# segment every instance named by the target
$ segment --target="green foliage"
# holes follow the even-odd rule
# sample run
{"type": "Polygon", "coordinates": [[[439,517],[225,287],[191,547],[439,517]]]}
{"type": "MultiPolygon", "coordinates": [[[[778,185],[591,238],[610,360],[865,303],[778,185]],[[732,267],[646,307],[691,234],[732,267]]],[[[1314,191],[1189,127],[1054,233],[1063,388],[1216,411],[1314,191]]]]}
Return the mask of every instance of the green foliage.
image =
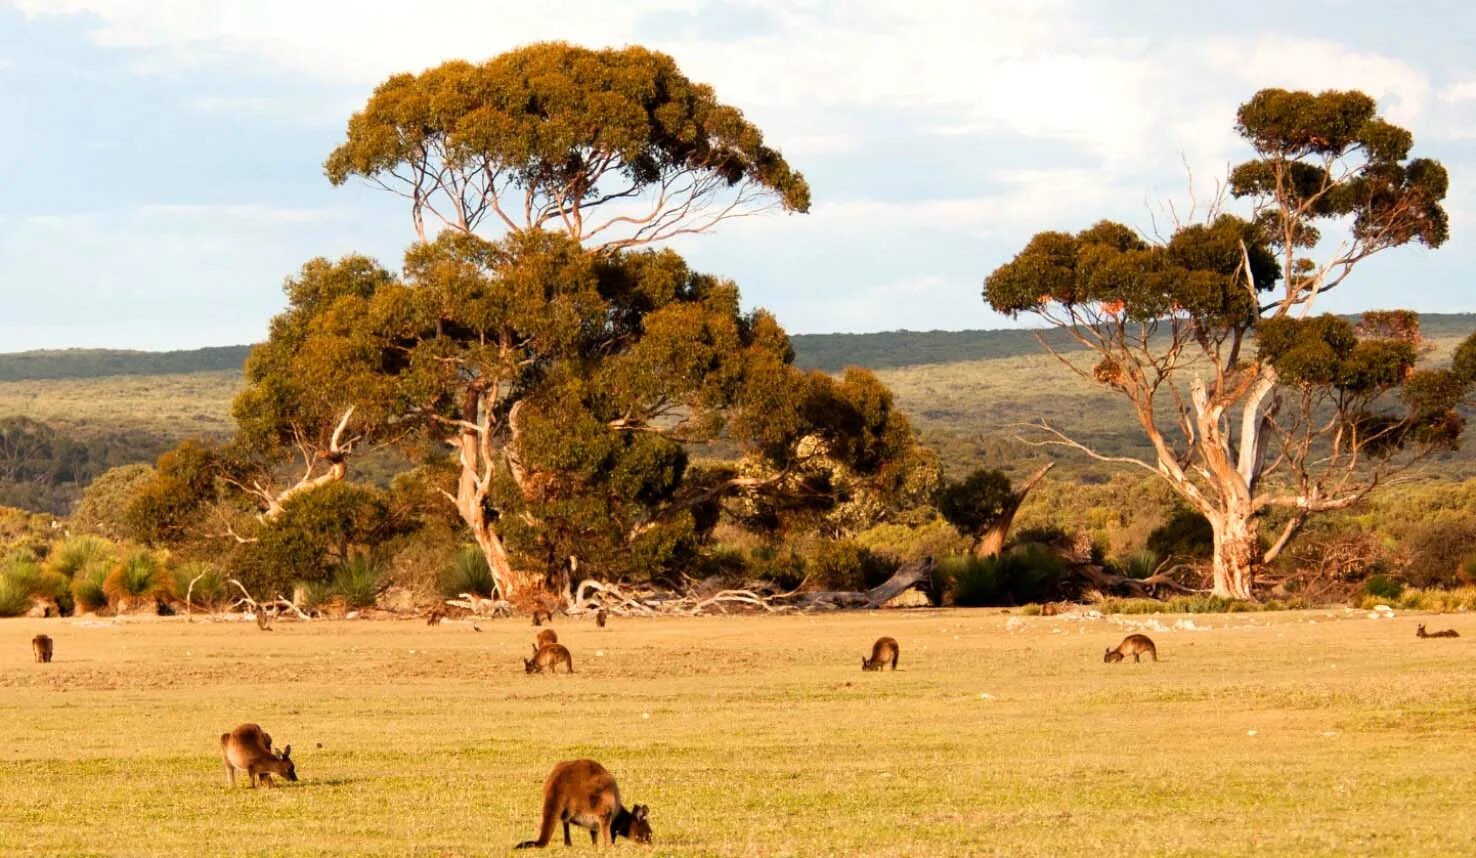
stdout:
{"type": "Polygon", "coordinates": [[[0,574],[0,618],[22,616],[30,610],[33,604],[32,594],[24,582],[14,580],[9,574],[0,574]]]}
{"type": "MultiPolygon", "coordinates": [[[[1399,597],[1397,604],[1390,606],[1405,610],[1445,612],[1460,612],[1476,610],[1476,587],[1470,586],[1448,589],[1438,589],[1406,588],[1399,597]]],[[[1363,609],[1370,609],[1376,604],[1389,602],[1380,598],[1366,596],[1360,604],[1363,609]]]]}
{"type": "Polygon", "coordinates": [[[1129,554],[1119,568],[1120,573],[1126,577],[1140,580],[1148,578],[1155,573],[1160,564],[1160,555],[1152,550],[1145,549],[1129,554]]]}
{"type": "Polygon", "coordinates": [[[243,547],[236,560],[236,569],[244,585],[254,594],[287,593],[295,583],[328,580],[337,568],[357,552],[379,545],[394,535],[398,526],[381,491],[353,483],[338,482],[298,494],[288,499],[278,517],[262,526],[256,537],[258,542],[243,547]]]}
{"type": "Polygon", "coordinates": [[[1178,596],[1165,600],[1139,598],[1135,599],[1110,598],[1094,603],[1094,607],[1104,614],[1136,614],[1181,613],[1201,614],[1212,613],[1236,613],[1280,609],[1279,605],[1273,602],[1259,603],[1228,599],[1209,595],[1194,595],[1190,596],[1178,596]]]}
{"type": "Polygon", "coordinates": [[[1208,520],[1200,512],[1179,506],[1169,519],[1148,535],[1146,549],[1162,557],[1201,559],[1210,557],[1213,552],[1213,530],[1208,520]]]}
{"type": "Polygon", "coordinates": [[[806,562],[809,585],[815,589],[857,591],[869,589],[883,582],[896,571],[897,565],[888,561],[852,540],[822,540],[806,562]]]}
{"type": "Polygon", "coordinates": [[[372,607],[384,586],[384,572],[382,564],[366,556],[359,556],[350,558],[337,566],[333,572],[331,582],[332,591],[343,598],[349,608],[361,608],[372,607]]]}
{"type": "Polygon", "coordinates": [[[170,572],[172,593],[182,601],[188,596],[192,606],[210,609],[227,604],[231,599],[232,593],[227,581],[227,577],[215,564],[204,561],[192,561],[177,565],[170,572]]]}
{"type": "Polygon", "coordinates": [[[995,470],[976,469],[962,481],[945,483],[936,494],[936,505],[943,517],[965,534],[978,534],[994,522],[1014,500],[1011,482],[1003,472],[995,470]]]}
{"type": "MultiPolygon", "coordinates": [[[[521,212],[525,193],[532,210],[521,229],[538,229],[551,219],[581,221],[606,193],[635,196],[655,184],[696,182],[708,192],[747,183],[774,196],[789,211],[809,210],[809,186],[735,109],[717,101],[710,87],[687,80],[670,57],[638,47],[592,50],[561,43],[540,43],[510,51],[480,65],[453,60],[417,75],[398,74],[378,86],[365,108],[349,120],[346,141],[329,156],[324,170],[335,185],[358,175],[391,183],[422,168],[468,180],[464,194],[475,199],[462,224],[473,230],[490,207],[474,194],[489,199],[514,191],[521,212]]],[[[436,185],[423,186],[427,206],[451,205],[435,198],[436,185]]]]}
{"type": "Polygon", "coordinates": [[[0,381],[79,379],[122,376],[146,376],[239,370],[249,350],[249,346],[226,346],[164,352],[90,349],[40,350],[16,353],[0,354],[0,381]]]}
{"type": "MultiPolygon", "coordinates": [[[[110,607],[120,612],[136,609],[170,594],[171,582],[167,573],[156,557],[148,550],[137,550],[125,557],[107,576],[101,587],[110,607]]],[[[79,605],[83,599],[78,598],[79,605]]]]}
{"type": "Polygon", "coordinates": [[[1404,544],[1407,560],[1402,577],[1412,585],[1423,588],[1455,585],[1461,583],[1463,565],[1476,554],[1476,519],[1468,512],[1451,512],[1434,515],[1427,520],[1411,527],[1406,533],[1404,544]]]}
{"type": "Polygon", "coordinates": [[[1055,597],[1066,572],[1065,564],[1058,556],[1043,546],[1032,544],[1019,547],[993,557],[982,558],[966,555],[945,558],[939,565],[940,575],[948,582],[952,604],[969,607],[1022,604],[1047,601],[1055,597]]]}
{"type": "Polygon", "coordinates": [[[442,594],[449,597],[454,597],[464,593],[471,593],[487,598],[492,594],[494,583],[491,571],[481,550],[476,545],[464,547],[456,556],[452,564],[441,573],[440,588],[442,594]]]}
{"type": "Polygon", "coordinates": [[[928,558],[939,558],[967,552],[972,540],[960,534],[951,524],[940,518],[933,518],[919,524],[884,522],[859,533],[853,538],[856,544],[899,565],[928,558]]]}
{"type": "Polygon", "coordinates": [[[1404,592],[1405,586],[1402,582],[1393,579],[1386,575],[1372,575],[1364,581],[1362,588],[1363,595],[1368,598],[1389,601],[1397,601],[1404,592]]]}
{"type": "Polygon", "coordinates": [[[72,581],[69,589],[77,612],[82,613],[96,612],[108,607],[109,601],[105,586],[108,576],[108,569],[99,567],[90,567],[79,571],[72,581]]]}
{"type": "Polygon", "coordinates": [[[189,538],[202,515],[205,504],[215,496],[215,485],[222,468],[220,451],[212,444],[194,440],[185,440],[178,447],[159,456],[152,479],[137,484],[131,500],[123,512],[122,522],[129,538],[150,545],[178,544],[189,538]]]}
{"type": "Polygon", "coordinates": [[[113,554],[113,546],[106,540],[95,536],[83,535],[68,538],[53,549],[48,558],[50,568],[70,579],[84,569],[109,564],[113,554]]]}

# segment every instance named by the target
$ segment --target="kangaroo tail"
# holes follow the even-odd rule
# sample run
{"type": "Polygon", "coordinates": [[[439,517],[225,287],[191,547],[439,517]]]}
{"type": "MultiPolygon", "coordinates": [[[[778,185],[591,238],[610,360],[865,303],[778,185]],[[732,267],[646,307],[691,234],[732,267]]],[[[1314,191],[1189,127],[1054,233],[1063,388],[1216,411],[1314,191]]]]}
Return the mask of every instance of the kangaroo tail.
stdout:
{"type": "Polygon", "coordinates": [[[551,840],[558,816],[558,799],[553,790],[549,790],[545,796],[542,811],[541,827],[538,839],[521,842],[514,848],[518,849],[529,848],[545,848],[551,840]]]}

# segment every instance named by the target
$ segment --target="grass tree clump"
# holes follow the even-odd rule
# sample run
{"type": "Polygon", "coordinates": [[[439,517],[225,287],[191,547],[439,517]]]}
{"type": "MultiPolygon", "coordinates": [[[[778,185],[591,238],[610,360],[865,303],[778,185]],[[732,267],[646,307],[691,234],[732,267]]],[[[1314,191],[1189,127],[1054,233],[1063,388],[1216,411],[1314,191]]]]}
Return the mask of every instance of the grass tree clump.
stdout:
{"type": "Polygon", "coordinates": [[[191,607],[210,609],[218,607],[228,602],[230,594],[225,575],[212,563],[201,561],[193,561],[176,566],[171,572],[172,592],[182,600],[187,600],[191,607]]]}
{"type": "Polygon", "coordinates": [[[353,557],[339,565],[334,572],[332,580],[332,588],[335,593],[343,598],[347,606],[353,608],[371,607],[382,590],[384,577],[382,565],[369,557],[353,557]]]}
{"type": "Polygon", "coordinates": [[[156,601],[161,597],[168,595],[170,581],[164,569],[152,553],[146,550],[137,550],[123,559],[103,581],[102,589],[109,606],[119,613],[137,610],[156,601]]]}
{"type": "Polygon", "coordinates": [[[475,546],[468,546],[461,550],[450,565],[443,571],[440,581],[441,593],[452,598],[466,592],[483,597],[490,597],[493,591],[494,581],[491,570],[481,550],[475,546]]]}
{"type": "Polygon", "coordinates": [[[984,606],[1018,604],[1046,601],[1055,597],[1066,572],[1064,561],[1044,546],[1031,544],[1017,547],[1003,554],[990,557],[958,556],[947,558],[940,563],[940,572],[947,583],[954,604],[960,606],[984,606]]]}
{"type": "Polygon", "coordinates": [[[101,537],[89,535],[69,537],[54,548],[49,558],[49,565],[51,569],[71,579],[80,571],[91,566],[108,563],[113,554],[113,545],[101,537]]]}
{"type": "Polygon", "coordinates": [[[107,578],[107,569],[100,567],[89,567],[78,572],[74,577],[69,589],[77,613],[87,613],[100,611],[108,607],[109,600],[105,590],[105,582],[107,578]]]}

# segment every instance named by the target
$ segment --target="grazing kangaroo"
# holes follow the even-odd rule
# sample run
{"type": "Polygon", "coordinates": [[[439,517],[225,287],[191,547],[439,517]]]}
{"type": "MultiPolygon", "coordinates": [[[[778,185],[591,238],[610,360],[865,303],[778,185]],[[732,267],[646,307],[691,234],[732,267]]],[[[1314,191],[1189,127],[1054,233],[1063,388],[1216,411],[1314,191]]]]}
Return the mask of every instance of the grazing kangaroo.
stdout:
{"type": "Polygon", "coordinates": [[[603,628],[606,626],[608,615],[606,609],[602,608],[596,612],[595,619],[598,627],[603,628]]]}
{"type": "Polygon", "coordinates": [[[36,663],[48,663],[52,661],[54,647],[52,638],[44,634],[37,634],[32,641],[33,652],[36,663]]]}
{"type": "Polygon", "coordinates": [[[881,671],[888,661],[890,661],[891,669],[895,671],[900,651],[898,643],[894,638],[885,636],[878,639],[873,646],[870,659],[863,657],[861,667],[863,671],[881,671]]]}
{"type": "Polygon", "coordinates": [[[1458,632],[1452,628],[1431,633],[1427,633],[1424,624],[1419,624],[1417,630],[1417,637],[1422,638],[1452,638],[1459,637],[1458,632]]]}
{"type": "Polygon", "coordinates": [[[427,626],[435,626],[440,624],[444,618],[445,614],[441,609],[437,608],[432,610],[427,617],[427,626]]]}
{"type": "Polygon", "coordinates": [[[537,636],[537,642],[535,645],[535,651],[544,646],[558,643],[558,637],[556,631],[549,629],[543,629],[537,636]]]}
{"type": "Polygon", "coordinates": [[[532,624],[535,626],[541,626],[546,619],[551,625],[553,618],[553,612],[548,610],[538,608],[533,611],[532,618],[532,624]]]}
{"type": "Polygon", "coordinates": [[[264,611],[258,609],[255,615],[256,626],[263,631],[272,631],[270,621],[264,611]]]}
{"type": "Polygon", "coordinates": [[[628,810],[623,806],[615,779],[602,765],[591,759],[558,762],[545,783],[539,839],[520,842],[515,848],[543,848],[550,842],[556,823],[562,823],[565,846],[571,845],[570,824],[590,830],[592,841],[597,845],[613,845],[616,838],[625,837],[642,844],[651,844],[652,832],[648,820],[649,807],[638,804],[628,810]]]}
{"type": "Polygon", "coordinates": [[[272,750],[270,736],[255,723],[246,723],[238,726],[228,733],[221,734],[220,740],[230,786],[235,786],[236,772],[240,770],[247,772],[249,785],[255,789],[258,779],[268,787],[275,786],[270,775],[275,774],[285,777],[289,781],[297,782],[294,762],[290,759],[291,745],[287,745],[279,754],[272,750]]]}
{"type": "Polygon", "coordinates": [[[570,653],[567,648],[557,643],[553,643],[539,647],[535,644],[535,650],[532,659],[525,659],[525,673],[542,673],[546,669],[551,673],[556,673],[557,666],[561,663],[567,665],[568,673],[573,674],[572,659],[570,653]]]}
{"type": "Polygon", "coordinates": [[[1147,653],[1152,656],[1153,661],[1157,662],[1156,647],[1153,641],[1145,635],[1139,634],[1131,634],[1124,638],[1116,649],[1108,648],[1104,656],[1104,663],[1116,663],[1124,660],[1125,656],[1132,655],[1135,662],[1139,662],[1141,654],[1147,653]]]}

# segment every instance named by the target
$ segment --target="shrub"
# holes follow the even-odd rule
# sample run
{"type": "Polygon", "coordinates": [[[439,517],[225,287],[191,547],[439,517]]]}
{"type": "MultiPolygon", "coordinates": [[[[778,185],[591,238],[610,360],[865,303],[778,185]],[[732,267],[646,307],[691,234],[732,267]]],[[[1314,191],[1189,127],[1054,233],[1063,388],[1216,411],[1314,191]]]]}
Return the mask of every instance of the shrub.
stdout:
{"type": "Polygon", "coordinates": [[[1393,601],[1400,599],[1406,585],[1401,582],[1392,579],[1385,575],[1374,575],[1365,580],[1362,587],[1364,595],[1373,599],[1393,601]]]}
{"type": "Polygon", "coordinates": [[[867,589],[883,582],[896,570],[896,563],[891,563],[869,550],[850,540],[828,540],[821,543],[806,563],[810,583],[820,589],[855,591],[867,589]]]}
{"type": "Polygon", "coordinates": [[[0,575],[0,617],[11,617],[22,616],[31,609],[33,602],[32,595],[22,584],[15,581],[6,575],[0,575]]]}
{"type": "Polygon", "coordinates": [[[1476,521],[1466,514],[1448,513],[1433,518],[1412,528],[1404,541],[1409,559],[1403,576],[1410,584],[1422,588],[1457,585],[1461,582],[1462,568],[1476,554],[1476,521]]]}
{"type": "Polygon", "coordinates": [[[162,568],[152,553],[146,550],[137,550],[127,557],[105,578],[102,588],[109,604],[118,612],[134,610],[169,593],[169,582],[162,568]]]}
{"type": "Polygon", "coordinates": [[[346,605],[353,608],[371,607],[382,589],[383,569],[381,564],[367,557],[360,556],[349,559],[339,565],[334,572],[331,585],[333,591],[344,599],[346,605]]]}
{"type": "Polygon", "coordinates": [[[95,536],[86,535],[67,538],[50,555],[49,564],[52,569],[70,579],[87,566],[106,565],[111,557],[113,549],[111,544],[106,540],[95,536]]]}
{"type": "Polygon", "coordinates": [[[805,581],[806,561],[792,549],[780,550],[770,546],[762,546],[754,549],[750,557],[749,567],[755,576],[785,590],[794,589],[805,581]]]}
{"type": "Polygon", "coordinates": [[[224,604],[229,600],[230,594],[225,575],[211,563],[199,561],[180,564],[171,573],[172,591],[182,602],[187,597],[192,605],[205,608],[213,608],[224,604]]]}
{"type": "Polygon", "coordinates": [[[453,597],[465,593],[472,593],[484,597],[490,597],[493,591],[494,581],[490,568],[481,550],[476,545],[464,547],[456,556],[452,564],[443,571],[440,580],[440,589],[445,596],[453,597]]]}
{"type": "Polygon", "coordinates": [[[981,606],[1015,604],[1046,601],[1055,596],[1065,572],[1065,563],[1049,549],[1030,543],[994,557],[956,556],[944,559],[939,565],[954,604],[962,606],[981,606]]]}
{"type": "Polygon", "coordinates": [[[1208,520],[1200,512],[1179,507],[1165,523],[1153,531],[1147,538],[1146,547],[1162,557],[1179,557],[1197,559],[1210,557],[1213,552],[1213,530],[1208,520]]]}
{"type": "MultiPolygon", "coordinates": [[[[1429,589],[1407,588],[1400,598],[1398,607],[1407,610],[1418,610],[1444,612],[1476,610],[1476,587],[1469,586],[1451,589],[1429,589]]],[[[1371,603],[1364,606],[1371,607],[1371,603]]]]}
{"type": "Polygon", "coordinates": [[[105,591],[105,581],[107,577],[107,570],[100,567],[89,567],[77,573],[70,586],[70,592],[75,605],[75,610],[83,613],[100,611],[108,606],[108,597],[105,591]]]}
{"type": "Polygon", "coordinates": [[[1140,550],[1129,555],[1120,567],[1120,573],[1126,577],[1139,580],[1145,579],[1154,574],[1160,564],[1160,557],[1156,552],[1149,550],[1140,550]]]}
{"type": "Polygon", "coordinates": [[[1192,614],[1252,612],[1264,610],[1279,610],[1283,607],[1277,603],[1260,604],[1208,595],[1176,596],[1166,601],[1146,598],[1108,598],[1096,604],[1097,609],[1106,614],[1188,613],[1192,614]]]}

